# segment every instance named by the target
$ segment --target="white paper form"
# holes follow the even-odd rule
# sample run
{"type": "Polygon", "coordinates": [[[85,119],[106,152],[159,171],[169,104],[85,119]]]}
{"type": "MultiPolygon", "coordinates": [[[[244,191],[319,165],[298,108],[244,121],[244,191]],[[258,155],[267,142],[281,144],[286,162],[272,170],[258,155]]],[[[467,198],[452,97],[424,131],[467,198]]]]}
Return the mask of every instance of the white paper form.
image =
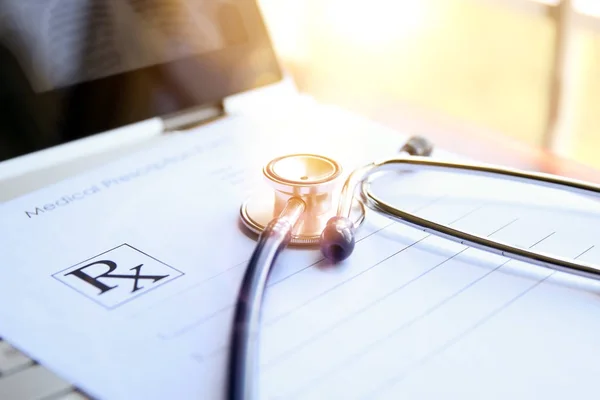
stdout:
{"type": "MultiPolygon", "coordinates": [[[[9,306],[0,308],[0,335],[91,395],[100,398],[218,398],[223,395],[227,348],[233,304],[245,266],[256,242],[237,227],[240,202],[254,190],[264,190],[260,169],[270,158],[287,152],[314,151],[338,158],[348,168],[398,149],[406,137],[347,116],[325,116],[316,112],[295,120],[262,122],[230,117],[191,132],[166,138],[156,147],[0,206],[0,243],[1,263],[0,302],[9,306]]],[[[591,355],[600,350],[594,334],[599,323],[597,283],[513,261],[442,240],[369,213],[353,256],[338,266],[327,265],[317,250],[289,249],[282,255],[270,279],[263,316],[261,347],[261,392],[263,398],[458,397],[561,397],[594,392],[590,377],[599,372],[591,355]]],[[[427,174],[400,174],[384,178],[375,188],[399,205],[453,226],[521,245],[600,263],[597,221],[593,201],[575,202],[574,196],[543,193],[516,185],[427,174]]]]}

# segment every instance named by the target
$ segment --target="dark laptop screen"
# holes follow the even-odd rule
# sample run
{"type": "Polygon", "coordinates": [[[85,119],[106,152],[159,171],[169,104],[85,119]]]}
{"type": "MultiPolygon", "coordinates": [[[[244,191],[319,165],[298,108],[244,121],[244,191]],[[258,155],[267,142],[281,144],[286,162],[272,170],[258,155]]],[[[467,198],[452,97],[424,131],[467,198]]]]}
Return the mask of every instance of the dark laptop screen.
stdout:
{"type": "Polygon", "coordinates": [[[0,6],[0,161],[149,118],[179,112],[188,108],[217,101],[229,95],[277,81],[281,76],[262,18],[254,0],[2,0],[0,6]]]}

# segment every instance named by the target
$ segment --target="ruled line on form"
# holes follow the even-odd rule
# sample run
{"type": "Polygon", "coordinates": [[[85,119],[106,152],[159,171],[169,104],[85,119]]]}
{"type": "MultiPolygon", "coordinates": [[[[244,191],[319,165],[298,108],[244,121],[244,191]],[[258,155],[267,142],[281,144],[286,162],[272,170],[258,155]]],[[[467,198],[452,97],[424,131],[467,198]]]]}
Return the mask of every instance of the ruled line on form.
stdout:
{"type": "Polygon", "coordinates": [[[347,283],[359,278],[365,273],[406,250],[416,245],[429,237],[428,235],[404,247],[374,264],[367,268],[361,271],[357,274],[352,276],[348,279],[341,282],[312,297],[294,308],[293,309],[279,315],[268,321],[263,325],[267,327],[276,323],[287,316],[295,312],[299,309],[317,300],[328,293],[331,292],[347,283]]]}
{"type": "MultiPolygon", "coordinates": [[[[267,285],[267,288],[271,287],[277,284],[290,278],[306,269],[313,267],[318,264],[324,261],[326,259],[322,257],[314,262],[290,274],[285,276],[278,280],[269,282],[267,285]]],[[[392,226],[397,224],[398,222],[392,221],[380,227],[355,241],[357,244],[374,235],[392,226]]],[[[437,203],[447,197],[447,194],[438,197],[416,208],[411,212],[415,213],[421,211],[437,203]]]]}
{"type": "MultiPolygon", "coordinates": [[[[341,371],[361,358],[370,352],[395,336],[428,316],[435,311],[441,308],[450,301],[474,286],[512,260],[508,259],[503,262],[476,279],[461,288],[424,311],[424,312],[407,321],[377,340],[364,347],[350,356],[344,358],[321,374],[300,387],[293,395],[295,397],[310,389],[313,386],[322,382],[333,374],[341,371]]],[[[534,247],[553,235],[555,231],[534,242],[529,248],[534,247]]],[[[444,260],[441,264],[446,262],[458,255],[456,253],[454,256],[444,260]]],[[[356,314],[352,314],[347,320],[354,318],[356,314]]],[[[505,227],[511,225],[511,222],[502,226],[505,227]]],[[[500,232],[496,229],[490,236],[494,233],[500,232]]],[[[423,277],[426,274],[422,274],[419,278],[423,277]]]]}
{"type": "MultiPolygon", "coordinates": [[[[190,331],[194,328],[200,326],[212,318],[220,316],[223,312],[229,312],[235,305],[235,298],[229,304],[199,318],[194,321],[190,321],[184,326],[182,326],[169,332],[163,332],[159,333],[159,338],[170,340],[175,338],[190,331]]],[[[267,290],[271,289],[290,278],[324,261],[322,257],[311,263],[274,282],[270,282],[267,286],[267,290]]],[[[220,276],[236,267],[242,267],[244,262],[235,265],[203,281],[198,283],[192,287],[185,290],[186,293],[189,289],[197,287],[220,276]]],[[[444,199],[448,195],[442,195],[415,208],[413,212],[421,211],[435,204],[444,199]]],[[[368,235],[356,241],[358,243],[378,232],[398,223],[392,222],[368,235]]],[[[272,321],[266,321],[265,324],[270,324],[272,321]]],[[[460,216],[457,220],[464,218],[464,216],[460,216]]],[[[479,205],[475,210],[481,208],[479,205]]],[[[468,214],[472,213],[474,210],[471,210],[468,214]]],[[[408,246],[409,247],[415,244],[414,243],[408,246]]]]}
{"type": "MultiPolygon", "coordinates": [[[[442,346],[411,365],[407,368],[405,373],[401,374],[396,377],[391,379],[383,384],[377,389],[369,393],[368,397],[384,392],[392,386],[398,384],[406,377],[412,373],[414,369],[422,366],[426,364],[437,356],[456,344],[497,315],[514,304],[520,299],[549,280],[552,276],[556,274],[557,270],[550,270],[547,275],[540,279],[510,300],[496,309],[459,335],[452,339],[442,346]]],[[[573,258],[575,260],[587,253],[596,246],[592,245],[573,258]]],[[[529,247],[531,248],[557,233],[553,232],[529,247]]]]}
{"type": "Polygon", "coordinates": [[[516,218],[494,231],[490,234],[487,236],[491,236],[506,228],[514,223],[520,219],[518,218],[516,218]]]}
{"type": "Polygon", "coordinates": [[[538,242],[535,243],[531,246],[529,247],[531,248],[535,246],[543,241],[547,239],[557,233],[555,232],[553,232],[551,233],[538,241],[538,242]]]}
{"type": "MultiPolygon", "coordinates": [[[[398,292],[412,283],[417,281],[430,272],[442,265],[443,265],[469,249],[469,246],[459,251],[435,265],[391,291],[373,301],[362,308],[351,314],[317,334],[312,336],[300,344],[291,349],[279,357],[265,365],[266,366],[275,365],[296,351],[307,345],[314,340],[324,335],[340,326],[344,323],[362,313],[367,311],[377,304],[398,292]]],[[[515,219],[495,230],[487,236],[489,237],[514,223],[518,219],[515,219]]],[[[427,235],[427,236],[408,247],[411,247],[422,241],[432,235],[427,235]]],[[[494,269],[496,269],[508,262],[509,260],[508,260],[494,269]]],[[[331,289],[335,289],[345,283],[344,281],[341,284],[331,289]]],[[[472,214],[468,213],[465,216],[472,214]]],[[[487,273],[490,273],[494,270],[492,270],[487,273]]],[[[393,254],[395,255],[400,252],[393,254]]],[[[391,255],[388,259],[392,257],[391,255]]]]}
{"type": "Polygon", "coordinates": [[[207,284],[211,281],[238,267],[248,262],[246,260],[235,264],[228,267],[193,284],[183,289],[179,292],[173,294],[159,301],[140,312],[131,317],[136,317],[147,314],[151,310],[159,306],[163,305],[165,301],[177,298],[184,294],[205,284],[207,284]]]}
{"type": "MultiPolygon", "coordinates": [[[[422,238],[416,241],[415,241],[395,252],[390,256],[380,261],[376,264],[370,266],[364,271],[360,271],[358,275],[354,275],[340,283],[328,288],[322,292],[317,293],[315,296],[302,303],[281,315],[277,315],[273,318],[269,319],[265,319],[265,326],[271,326],[273,325],[282,318],[295,312],[307,304],[312,303],[332,291],[341,286],[352,281],[357,277],[388,259],[408,248],[412,247],[424,239],[422,238]]],[[[201,349],[202,359],[206,359],[223,352],[227,350],[226,344],[219,343],[217,347],[201,349]]],[[[472,214],[483,207],[485,205],[478,205],[454,219],[452,223],[456,222],[472,214]]],[[[225,311],[231,311],[231,307],[227,307],[210,317],[216,318],[225,311]]],[[[186,329],[180,331],[182,334],[190,330],[186,329]]],[[[194,327],[200,325],[194,323],[194,327]]],[[[427,238],[432,235],[426,235],[427,238]]],[[[207,320],[203,320],[205,323],[207,320]]]]}
{"type": "MultiPolygon", "coordinates": [[[[540,279],[510,300],[505,303],[493,311],[463,332],[450,340],[442,346],[422,358],[409,366],[404,373],[383,383],[379,388],[369,393],[368,398],[384,391],[389,387],[398,383],[411,373],[416,368],[426,364],[435,357],[448,349],[463,339],[478,328],[523,297],[537,287],[546,281],[558,271],[550,270],[546,276],[540,279]]],[[[532,248],[557,233],[552,232],[529,247],[532,248]]],[[[593,245],[573,258],[577,259],[596,246],[593,245]]],[[[512,260],[507,260],[503,265],[512,260]]],[[[497,270],[500,266],[494,269],[497,270]]]]}
{"type": "MultiPolygon", "coordinates": [[[[544,282],[546,280],[554,273],[554,271],[532,285],[510,300],[499,307],[458,336],[452,339],[438,349],[430,353],[416,362],[410,365],[406,370],[411,372],[414,368],[422,366],[464,338],[498,314],[544,282]]],[[[401,381],[404,378],[411,373],[407,372],[397,377],[387,380],[375,390],[364,396],[364,398],[370,398],[385,391],[387,389],[401,381]]]]}
{"type": "MultiPolygon", "coordinates": [[[[265,326],[270,326],[286,316],[296,311],[304,306],[317,300],[321,297],[351,281],[358,278],[365,273],[406,250],[434,235],[428,234],[423,237],[407,245],[376,263],[345,280],[333,286],[304,302],[293,309],[270,320],[265,323],[265,326]]],[[[468,212],[451,221],[448,225],[453,224],[471,215],[475,212],[483,208],[486,204],[481,204],[468,212]]],[[[425,206],[418,208],[419,211],[436,203],[447,196],[441,196],[441,197],[429,203],[425,206]]],[[[490,234],[491,235],[503,229],[516,221],[518,219],[515,219],[490,234]]],[[[382,228],[376,232],[378,232],[386,228],[382,228]]],[[[460,252],[451,257],[456,256],[460,252]]]]}
{"type": "Polygon", "coordinates": [[[348,315],[348,316],[323,330],[317,334],[310,337],[300,344],[292,348],[263,366],[264,370],[274,367],[279,363],[315,340],[323,336],[337,328],[358,315],[369,310],[374,306],[416,281],[417,281],[433,270],[458,256],[469,248],[465,248],[445,259],[441,262],[424,271],[419,275],[403,284],[385,295],[368,304],[354,313],[348,315]]]}
{"type": "MultiPolygon", "coordinates": [[[[336,288],[344,285],[344,283],[348,283],[355,280],[356,274],[343,282],[325,290],[324,292],[317,293],[315,296],[310,298],[302,304],[302,303],[298,306],[285,313],[287,315],[293,315],[300,308],[308,303],[312,303],[332,291],[336,288]]],[[[200,352],[202,352],[201,358],[205,360],[217,355],[227,350],[226,343],[221,343],[215,348],[206,348],[200,352]]],[[[483,206],[476,206],[452,221],[454,222],[464,218],[483,206]]],[[[394,252],[392,255],[397,254],[405,248],[409,248],[413,246],[424,239],[424,237],[418,240],[413,242],[399,250],[394,252]]],[[[270,319],[266,319],[265,325],[273,326],[275,321],[270,319]]],[[[387,257],[376,264],[379,264],[392,257],[387,257]]],[[[372,265],[367,268],[372,270],[375,265],[372,265]]],[[[281,319],[276,317],[278,322],[281,319]]],[[[367,271],[362,271],[361,274],[367,271]]],[[[432,235],[426,235],[427,237],[432,235]]]]}
{"type": "MultiPolygon", "coordinates": [[[[319,293],[315,296],[310,298],[292,309],[280,317],[275,317],[276,320],[270,319],[265,322],[265,327],[270,327],[287,315],[292,315],[305,305],[312,303],[336,289],[341,287],[348,283],[354,281],[356,277],[360,276],[367,271],[363,271],[358,274],[360,275],[355,275],[344,281],[319,293]]],[[[228,349],[225,343],[220,343],[215,347],[206,348],[201,351],[202,359],[206,360],[223,353],[228,349]]],[[[452,223],[456,222],[467,217],[485,206],[485,204],[474,207],[453,220],[452,223]]],[[[517,220],[513,219],[508,222],[501,225],[487,236],[490,236],[509,226],[517,220]]],[[[374,267],[391,258],[394,254],[398,254],[402,251],[397,251],[391,256],[386,258],[376,264],[370,266],[367,270],[371,270],[374,267]]],[[[376,299],[375,304],[384,300],[389,296],[384,296],[379,299],[379,295],[376,299]]],[[[421,238],[421,239],[412,243],[406,247],[411,247],[426,238],[421,238]]],[[[335,329],[338,323],[334,323],[336,324],[328,329],[335,329]]],[[[438,264],[441,265],[450,259],[446,259],[438,264]]],[[[393,294],[399,290],[397,287],[396,290],[392,291],[389,295],[393,294]]],[[[221,311],[231,310],[231,307],[228,307],[221,311]]],[[[358,309],[355,315],[360,315],[360,309],[358,309]]],[[[269,361],[265,365],[267,366],[273,363],[269,361]]],[[[469,248],[465,245],[464,248],[461,252],[469,248]]],[[[365,307],[367,311],[370,307],[365,307]]],[[[429,237],[433,235],[428,235],[425,237],[429,237]]],[[[351,314],[348,319],[352,318],[351,314]]],[[[213,317],[217,317],[216,313],[213,317]]],[[[342,320],[338,324],[342,324],[342,320]]],[[[437,268],[437,265],[432,266],[437,268]]]]}
{"type": "Polygon", "coordinates": [[[594,245],[591,246],[587,249],[585,250],[576,257],[574,258],[577,259],[590,251],[596,246],[594,245]]]}

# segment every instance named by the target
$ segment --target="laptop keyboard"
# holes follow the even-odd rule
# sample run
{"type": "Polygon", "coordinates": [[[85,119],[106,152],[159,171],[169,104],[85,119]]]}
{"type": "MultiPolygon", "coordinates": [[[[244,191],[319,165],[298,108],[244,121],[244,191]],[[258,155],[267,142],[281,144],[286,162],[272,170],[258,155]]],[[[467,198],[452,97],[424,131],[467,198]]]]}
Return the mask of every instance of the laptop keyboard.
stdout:
{"type": "Polygon", "coordinates": [[[0,338],[0,399],[5,400],[82,400],[89,399],[70,384],[59,377],[0,338]]]}

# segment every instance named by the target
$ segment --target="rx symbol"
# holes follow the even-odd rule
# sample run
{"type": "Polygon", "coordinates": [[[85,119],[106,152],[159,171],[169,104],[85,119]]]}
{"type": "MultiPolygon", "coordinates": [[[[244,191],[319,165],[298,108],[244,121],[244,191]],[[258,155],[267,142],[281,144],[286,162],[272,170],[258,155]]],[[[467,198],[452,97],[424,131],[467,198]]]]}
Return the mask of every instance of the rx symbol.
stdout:
{"type": "Polygon", "coordinates": [[[99,279],[124,279],[133,280],[133,287],[130,293],[133,293],[145,287],[140,285],[139,280],[150,280],[154,283],[169,276],[170,275],[141,275],[141,270],[143,263],[130,269],[130,271],[136,271],[133,275],[111,273],[117,269],[117,265],[115,262],[108,260],[100,260],[86,265],[63,275],[66,276],[72,275],[92,285],[101,291],[99,295],[118,287],[118,285],[110,286],[99,279]],[[108,267],[108,270],[101,274],[96,276],[91,276],[85,272],[86,269],[95,265],[104,265],[108,267]]]}

